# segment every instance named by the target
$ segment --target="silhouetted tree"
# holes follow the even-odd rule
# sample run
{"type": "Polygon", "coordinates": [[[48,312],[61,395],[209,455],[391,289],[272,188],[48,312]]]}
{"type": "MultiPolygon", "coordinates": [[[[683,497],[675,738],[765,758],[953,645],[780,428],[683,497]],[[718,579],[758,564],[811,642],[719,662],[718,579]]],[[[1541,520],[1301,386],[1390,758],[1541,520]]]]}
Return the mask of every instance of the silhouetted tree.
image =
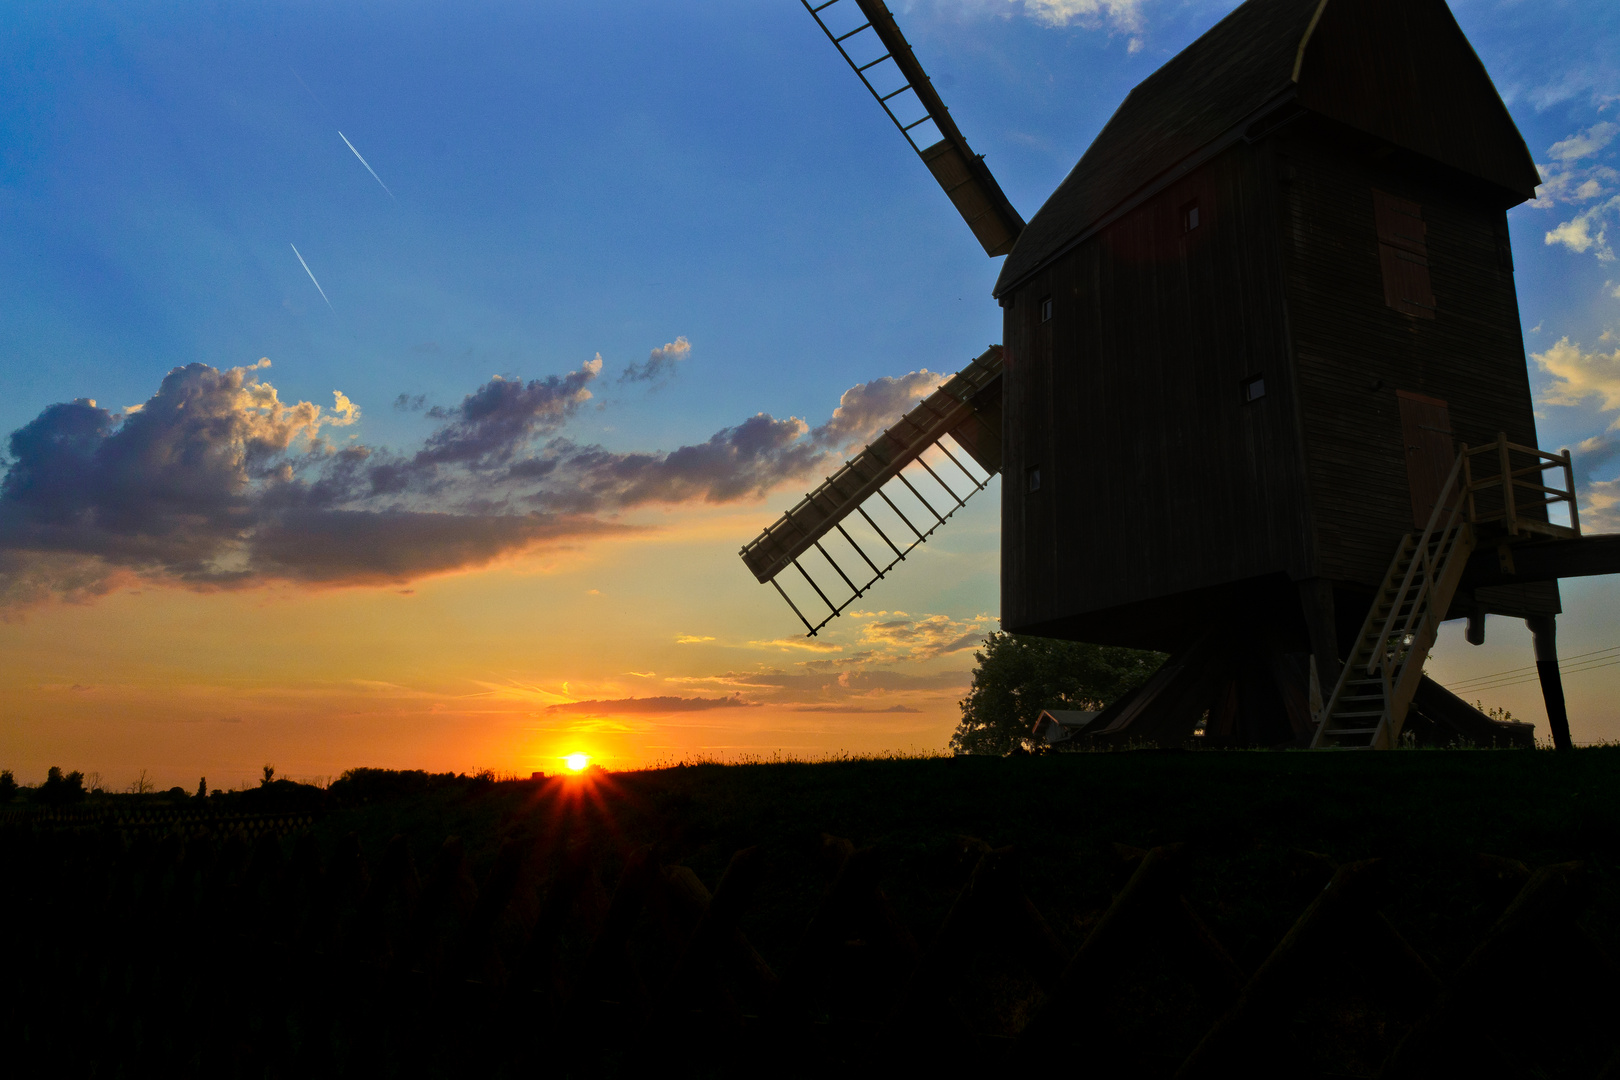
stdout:
{"type": "Polygon", "coordinates": [[[200,799],[205,798],[208,794],[208,790],[206,777],[202,777],[199,781],[196,797],[200,799]]]}
{"type": "Polygon", "coordinates": [[[995,632],[987,637],[976,657],[973,684],[962,703],[962,718],[949,743],[955,754],[1006,754],[1018,748],[1028,749],[1030,731],[1043,709],[1100,710],[1151,676],[1165,658],[1159,653],[995,632]]]}
{"type": "Polygon", "coordinates": [[[18,786],[10,769],[0,771],[0,804],[9,803],[15,796],[18,786]]]}
{"type": "Polygon", "coordinates": [[[261,787],[268,787],[274,782],[275,768],[271,765],[267,764],[263,766],[263,776],[261,782],[261,787]]]}
{"type": "Polygon", "coordinates": [[[83,774],[76,770],[64,775],[59,767],[51,766],[48,771],[46,780],[34,792],[34,801],[49,805],[61,805],[82,801],[86,794],[83,784],[83,774]]]}

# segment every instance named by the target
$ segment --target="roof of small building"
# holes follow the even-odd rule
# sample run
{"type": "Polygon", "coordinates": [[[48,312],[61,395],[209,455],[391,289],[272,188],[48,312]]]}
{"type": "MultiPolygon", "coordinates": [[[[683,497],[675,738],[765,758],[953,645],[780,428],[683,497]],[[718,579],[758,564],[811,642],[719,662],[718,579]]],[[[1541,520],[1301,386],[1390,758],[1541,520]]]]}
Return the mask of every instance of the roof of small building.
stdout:
{"type": "Polygon", "coordinates": [[[1038,270],[1109,213],[1275,101],[1296,93],[1304,106],[1484,178],[1522,198],[1530,198],[1539,179],[1532,159],[1484,70],[1442,0],[1248,0],[1132,90],[1067,177],[1028,224],[1004,264],[994,291],[998,296],[1038,270]],[[1469,124],[1457,124],[1458,104],[1464,105],[1469,124]],[[1404,108],[1414,99],[1424,101],[1425,109],[1404,108]]]}

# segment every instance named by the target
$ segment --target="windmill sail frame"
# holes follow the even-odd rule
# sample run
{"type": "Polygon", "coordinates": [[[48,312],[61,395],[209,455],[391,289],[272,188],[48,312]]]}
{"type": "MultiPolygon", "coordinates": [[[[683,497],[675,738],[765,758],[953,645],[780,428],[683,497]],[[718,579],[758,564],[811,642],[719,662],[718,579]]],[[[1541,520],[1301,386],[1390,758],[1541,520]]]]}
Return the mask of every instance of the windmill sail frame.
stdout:
{"type": "Polygon", "coordinates": [[[1001,346],[993,346],[945,382],[740,551],[741,557],[760,583],[772,583],[805,625],[811,637],[868,590],[987,485],[1001,467],[1001,346]],[[795,570],[829,611],[819,622],[813,622],[776,579],[788,570],[795,570]],[[799,561],[812,550],[822,557],[852,593],[840,603],[835,602],[799,561]],[[873,575],[857,567],[854,577],[822,545],[835,531],[873,575]],[[857,515],[882,543],[869,553],[843,525],[857,515]],[[927,514],[914,522],[895,501],[909,495],[927,514]],[[977,475],[943,442],[948,436],[984,474],[977,475]],[[949,501],[936,508],[917,485],[942,491],[949,501]],[[899,523],[892,537],[872,516],[882,514],[899,523]],[[965,476],[970,489],[960,494],[950,480],[965,476]],[[893,497],[883,490],[895,480],[901,485],[893,497]],[[936,448],[938,470],[924,456],[936,448]],[[916,466],[916,483],[906,476],[907,467],[916,466]]]}
{"type": "Polygon", "coordinates": [[[845,0],[826,0],[818,4],[800,1],[941,185],[988,255],[994,257],[1009,253],[1025,224],[980,156],[974,153],[882,0],[853,0],[867,21],[853,29],[838,35],[823,18],[821,13],[845,0]],[[851,56],[844,43],[871,29],[886,51],[875,59],[862,63],[851,56]],[[887,93],[876,87],[866,73],[886,61],[892,61],[905,83],[887,93]],[[889,103],[910,89],[926,112],[924,116],[906,123],[897,115],[889,103]],[[943,138],[928,146],[919,146],[912,131],[931,119],[943,138]]]}

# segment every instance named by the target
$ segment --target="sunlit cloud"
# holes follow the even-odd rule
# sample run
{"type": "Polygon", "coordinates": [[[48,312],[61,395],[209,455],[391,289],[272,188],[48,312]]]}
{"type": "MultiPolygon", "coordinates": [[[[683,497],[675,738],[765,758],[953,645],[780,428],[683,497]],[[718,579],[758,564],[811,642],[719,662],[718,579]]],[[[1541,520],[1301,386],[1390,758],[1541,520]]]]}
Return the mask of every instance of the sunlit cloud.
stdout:
{"type": "Polygon", "coordinates": [[[1586,204],[1579,212],[1546,232],[1544,240],[1548,246],[1562,246],[1577,254],[1591,253],[1604,262],[1614,260],[1614,253],[1606,232],[1620,209],[1620,196],[1612,195],[1620,174],[1614,167],[1597,160],[1620,137],[1620,123],[1606,121],[1577,132],[1551,145],[1546,153],[1550,163],[1536,165],[1543,179],[1530,205],[1539,209],[1586,204]]]}
{"type": "Polygon", "coordinates": [[[676,636],[675,640],[677,644],[696,644],[710,642],[716,640],[713,636],[681,634],[676,636]]]}
{"type": "MultiPolygon", "coordinates": [[[[1574,407],[1593,401],[1602,413],[1620,412],[1620,348],[1608,353],[1587,350],[1565,336],[1545,351],[1530,354],[1536,365],[1553,379],[1540,398],[1545,404],[1574,407]]],[[[1616,505],[1620,481],[1597,481],[1592,474],[1620,458],[1620,418],[1616,418],[1604,432],[1581,441],[1575,449],[1574,460],[1581,500],[1580,513],[1584,526],[1602,531],[1620,531],[1620,509],[1616,505]]]]}

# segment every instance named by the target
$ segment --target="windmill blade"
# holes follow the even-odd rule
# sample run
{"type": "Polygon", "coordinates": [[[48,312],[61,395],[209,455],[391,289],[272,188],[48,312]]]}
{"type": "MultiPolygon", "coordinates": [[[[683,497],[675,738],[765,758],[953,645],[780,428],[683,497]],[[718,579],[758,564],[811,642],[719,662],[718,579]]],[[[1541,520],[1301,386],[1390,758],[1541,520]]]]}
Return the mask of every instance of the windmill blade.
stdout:
{"type": "Polygon", "coordinates": [[[972,151],[882,0],[830,0],[813,6],[812,0],[800,0],[931,171],[985,250],[992,257],[1008,254],[1025,224],[980,156],[972,151]],[[844,2],[858,6],[865,23],[841,34],[830,27],[822,14],[844,2]],[[852,56],[845,42],[857,42],[870,30],[883,49],[883,54],[863,63],[852,56]],[[887,91],[875,87],[867,73],[890,60],[905,83],[887,91]],[[898,115],[890,104],[909,90],[925,114],[908,122],[898,115]],[[912,131],[931,119],[942,138],[927,147],[919,147],[912,131]]]}
{"type": "Polygon", "coordinates": [[[952,516],[1001,469],[1001,346],[993,346],[939,387],[741,551],[741,558],[761,583],[772,583],[805,625],[811,637],[866,592],[952,516]],[[777,579],[785,573],[790,584],[809,586],[801,607],[777,579]],[[943,441],[948,437],[963,453],[959,456],[943,441]],[[964,464],[963,456],[978,466],[981,476],[964,464]],[[808,560],[821,576],[820,582],[803,563],[808,560]],[[805,610],[818,613],[828,611],[815,623],[805,610]]]}

